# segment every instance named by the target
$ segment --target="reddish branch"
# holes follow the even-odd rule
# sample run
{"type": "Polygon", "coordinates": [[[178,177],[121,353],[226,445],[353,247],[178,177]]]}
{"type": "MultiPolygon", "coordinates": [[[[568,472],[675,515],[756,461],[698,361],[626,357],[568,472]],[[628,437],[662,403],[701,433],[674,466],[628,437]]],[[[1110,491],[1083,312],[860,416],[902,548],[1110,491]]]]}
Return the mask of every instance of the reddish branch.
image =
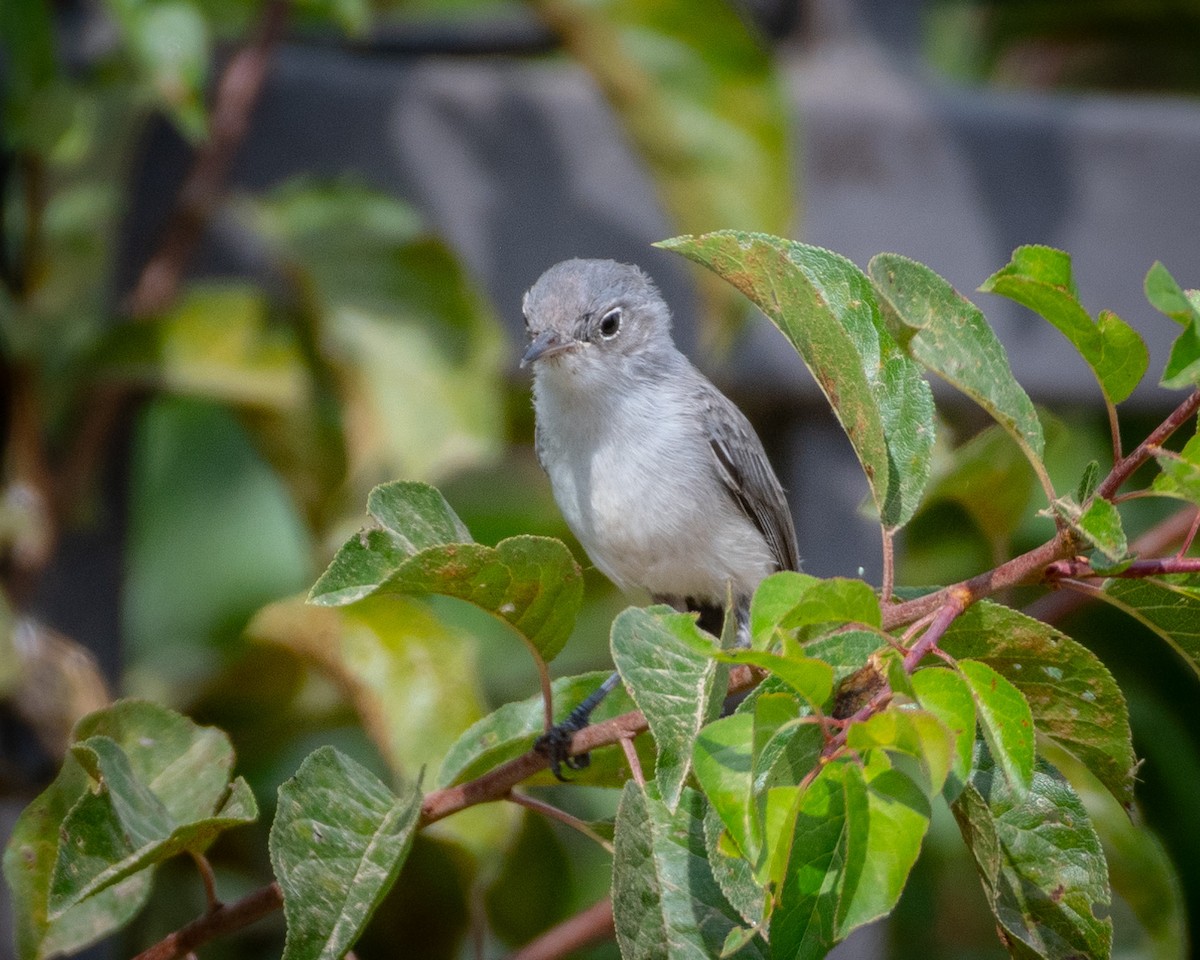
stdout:
{"type": "Polygon", "coordinates": [[[174,932],[147,950],[138,955],[134,960],[175,960],[186,955],[209,941],[247,926],[280,909],[282,905],[282,894],[277,884],[273,883],[253,892],[235,903],[219,907],[174,932]]]}
{"type": "Polygon", "coordinates": [[[615,931],[612,904],[608,897],[597,903],[546,932],[509,957],[509,960],[554,960],[586,946],[613,938],[615,931]]]}
{"type": "Polygon", "coordinates": [[[1200,558],[1182,557],[1169,557],[1133,561],[1125,569],[1114,572],[1096,571],[1088,559],[1059,560],[1047,566],[1045,574],[1047,580],[1051,582],[1061,579],[1102,578],[1114,577],[1121,578],[1141,578],[1173,574],[1200,573],[1200,558]]]}

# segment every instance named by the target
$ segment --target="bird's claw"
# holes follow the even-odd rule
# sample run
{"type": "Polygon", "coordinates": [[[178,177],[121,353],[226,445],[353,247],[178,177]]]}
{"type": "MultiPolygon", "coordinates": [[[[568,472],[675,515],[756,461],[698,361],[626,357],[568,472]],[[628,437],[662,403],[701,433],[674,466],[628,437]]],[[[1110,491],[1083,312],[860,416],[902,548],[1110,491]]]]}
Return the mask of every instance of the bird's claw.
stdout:
{"type": "Polygon", "coordinates": [[[588,723],[586,717],[581,723],[573,716],[551,728],[534,742],[533,749],[548,759],[550,768],[557,780],[568,783],[570,779],[561,772],[563,767],[576,771],[586,769],[590,764],[590,753],[584,753],[572,756],[570,750],[574,735],[588,723]]]}

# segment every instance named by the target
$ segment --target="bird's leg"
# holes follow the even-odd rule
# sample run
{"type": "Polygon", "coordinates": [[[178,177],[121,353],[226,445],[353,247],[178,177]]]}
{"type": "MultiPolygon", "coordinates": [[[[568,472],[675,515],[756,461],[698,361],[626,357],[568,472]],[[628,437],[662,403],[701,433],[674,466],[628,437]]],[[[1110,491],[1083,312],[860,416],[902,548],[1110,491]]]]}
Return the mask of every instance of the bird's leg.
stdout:
{"type": "Polygon", "coordinates": [[[620,684],[620,674],[614,672],[594,691],[578,704],[564,720],[553,727],[535,741],[534,750],[548,757],[552,772],[558,780],[565,782],[569,779],[562,774],[562,765],[574,770],[584,770],[590,763],[590,755],[586,753],[571,757],[569,750],[574,734],[588,725],[592,713],[608,694],[620,684]]]}

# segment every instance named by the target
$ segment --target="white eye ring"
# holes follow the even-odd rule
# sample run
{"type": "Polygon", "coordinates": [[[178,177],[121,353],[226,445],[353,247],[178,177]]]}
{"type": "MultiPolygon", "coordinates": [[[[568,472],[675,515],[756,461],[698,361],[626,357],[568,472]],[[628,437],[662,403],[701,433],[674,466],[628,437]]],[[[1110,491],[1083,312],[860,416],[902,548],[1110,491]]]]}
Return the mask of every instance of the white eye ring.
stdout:
{"type": "Polygon", "coordinates": [[[610,311],[603,316],[597,328],[601,337],[606,340],[612,340],[618,333],[620,328],[621,314],[621,310],[618,308],[610,311]]]}

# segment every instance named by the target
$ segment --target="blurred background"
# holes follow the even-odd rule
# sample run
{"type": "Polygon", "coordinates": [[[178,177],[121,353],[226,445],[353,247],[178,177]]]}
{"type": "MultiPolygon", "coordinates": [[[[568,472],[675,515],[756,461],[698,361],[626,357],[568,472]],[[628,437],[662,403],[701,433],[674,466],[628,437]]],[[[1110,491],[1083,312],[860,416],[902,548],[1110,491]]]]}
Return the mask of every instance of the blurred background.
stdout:
{"type": "MultiPolygon", "coordinates": [[[[57,769],[73,720],[118,694],[151,697],[228,731],[264,812],[262,828],[233,831],[212,852],[226,901],[270,879],[265,838],[277,787],[317,744],[333,743],[390,779],[432,769],[461,730],[494,706],[537,691],[532,664],[497,624],[451,602],[369,605],[318,615],[300,600],[337,545],[361,523],[368,489],[396,477],[435,482],[481,543],[524,532],[569,538],[533,455],[528,375],[518,370],[521,294],[552,262],[578,255],[641,263],[673,304],[679,343],[752,417],[788,490],[807,572],[879,579],[878,528],[861,506],[867,490],[849,446],[800,361],[768,322],[653,241],[728,226],[791,236],[865,262],[882,250],[924,261],[981,305],[1005,344],[1016,375],[1044,411],[1055,481],[1072,487],[1087,461],[1110,457],[1103,406],[1086,367],[1051,326],[1003,299],[971,293],[1024,242],[1069,250],[1084,305],[1113,310],[1141,331],[1160,370],[1176,330],[1143,300],[1142,277],[1160,259],[1186,287],[1200,285],[1200,4],[1192,0],[667,0],[10,0],[0,7],[0,463],[0,838],[57,769]]],[[[498,957],[603,896],[608,882],[604,852],[559,825],[505,808],[454,818],[422,838],[357,952],[359,956],[498,957]]],[[[1198,679],[1132,620],[1084,608],[1059,624],[1105,659],[1129,698],[1141,771],[1136,827],[1092,796],[1112,865],[1143,900],[1114,905],[1119,957],[1188,957],[1187,929],[1200,919],[1198,679]]],[[[1022,458],[987,434],[943,472],[900,546],[902,584],[946,583],[1048,537],[1022,458]]],[[[1004,955],[950,818],[936,825],[897,914],[840,947],[840,957],[994,958],[1004,955]]],[[[89,950],[92,957],[124,957],[203,911],[203,891],[188,864],[161,869],[152,903],[131,929],[89,950]]],[[[625,601],[589,569],[587,610],[555,673],[605,667],[608,623],[625,601]]],[[[1122,408],[1127,441],[1135,443],[1178,401],[1149,379],[1122,408]]],[[[277,917],[207,948],[208,957],[277,956],[283,929],[277,917]]],[[[948,451],[984,427],[980,414],[936,387],[948,451]]],[[[612,813],[608,791],[565,788],[548,796],[587,818],[612,813]]],[[[1144,530],[1164,514],[1140,501],[1127,527],[1144,530]]]]}

